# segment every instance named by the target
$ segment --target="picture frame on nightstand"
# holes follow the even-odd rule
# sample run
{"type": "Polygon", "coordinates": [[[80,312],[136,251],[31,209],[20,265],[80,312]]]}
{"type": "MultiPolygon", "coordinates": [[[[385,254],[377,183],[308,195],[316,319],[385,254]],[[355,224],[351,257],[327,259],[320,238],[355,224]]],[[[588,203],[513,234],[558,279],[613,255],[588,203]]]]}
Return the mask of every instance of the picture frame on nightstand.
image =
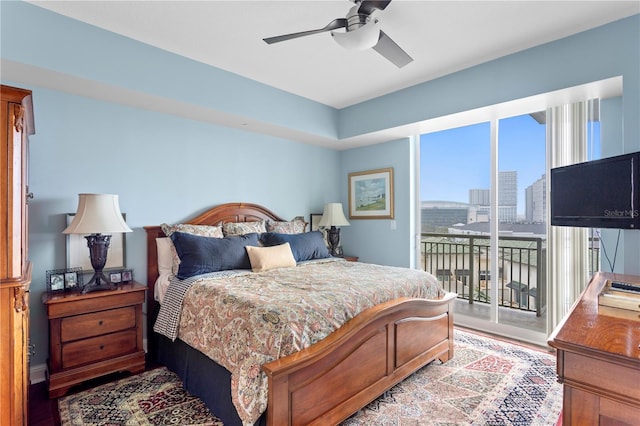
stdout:
{"type": "Polygon", "coordinates": [[[108,272],[109,281],[114,284],[125,284],[129,283],[133,281],[133,269],[119,269],[117,270],[112,270],[108,272]]]}
{"type": "Polygon", "coordinates": [[[58,293],[79,291],[82,286],[83,280],[82,268],[69,268],[63,269],[50,270],[46,272],[47,293],[58,293]]]}
{"type": "Polygon", "coordinates": [[[79,290],[80,286],[81,278],[81,268],[77,268],[73,270],[67,270],[64,274],[64,287],[65,291],[74,291],[79,290]]]}
{"type": "Polygon", "coordinates": [[[109,280],[114,284],[118,284],[122,282],[122,272],[111,272],[109,275],[109,280]]]}

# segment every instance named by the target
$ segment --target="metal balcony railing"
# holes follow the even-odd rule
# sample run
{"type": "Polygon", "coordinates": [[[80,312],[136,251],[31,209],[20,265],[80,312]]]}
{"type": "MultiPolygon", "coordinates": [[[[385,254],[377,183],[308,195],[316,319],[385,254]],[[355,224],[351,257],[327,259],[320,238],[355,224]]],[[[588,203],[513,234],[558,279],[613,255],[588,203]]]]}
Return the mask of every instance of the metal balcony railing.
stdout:
{"type": "MultiPolygon", "coordinates": [[[[421,250],[423,269],[435,275],[447,291],[456,292],[459,299],[467,300],[471,304],[476,302],[491,303],[491,263],[490,236],[479,235],[436,233],[422,233],[421,250]]],[[[538,237],[500,236],[498,246],[498,272],[497,287],[498,305],[507,308],[533,312],[539,317],[545,312],[547,304],[546,297],[546,239],[538,237]]],[[[591,274],[599,269],[599,245],[597,239],[592,239],[589,252],[591,274]]]]}
{"type": "MultiPolygon", "coordinates": [[[[476,302],[491,303],[491,263],[492,256],[489,236],[460,234],[423,233],[421,244],[422,259],[424,269],[436,276],[447,291],[456,292],[459,298],[466,300],[471,304],[476,302]]],[[[546,293],[544,239],[536,238],[504,236],[499,238],[498,257],[499,267],[497,285],[498,305],[514,309],[534,312],[540,317],[546,308],[546,293]]]]}

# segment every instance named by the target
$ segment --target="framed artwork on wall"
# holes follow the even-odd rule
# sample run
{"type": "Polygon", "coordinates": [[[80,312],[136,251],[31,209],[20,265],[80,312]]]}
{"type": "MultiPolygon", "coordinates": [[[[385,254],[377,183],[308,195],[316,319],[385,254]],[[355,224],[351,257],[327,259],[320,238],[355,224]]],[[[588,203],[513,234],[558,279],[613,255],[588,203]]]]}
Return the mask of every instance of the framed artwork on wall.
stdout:
{"type": "Polygon", "coordinates": [[[314,213],[310,214],[310,222],[309,220],[310,227],[310,231],[318,231],[319,229],[318,225],[323,215],[324,214],[312,214],[314,213]]]}
{"type": "Polygon", "coordinates": [[[349,180],[349,219],[394,219],[393,178],[393,168],[380,169],[367,171],[350,173],[348,178],[349,180]]]}

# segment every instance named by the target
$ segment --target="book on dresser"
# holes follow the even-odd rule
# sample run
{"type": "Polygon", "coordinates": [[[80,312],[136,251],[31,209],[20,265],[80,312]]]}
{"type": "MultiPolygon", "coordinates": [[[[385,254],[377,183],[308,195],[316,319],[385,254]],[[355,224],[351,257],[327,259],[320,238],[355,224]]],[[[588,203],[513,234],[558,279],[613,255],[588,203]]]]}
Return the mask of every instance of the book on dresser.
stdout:
{"type": "MultiPolygon", "coordinates": [[[[598,298],[599,305],[614,308],[640,312],[640,284],[631,283],[620,281],[608,280],[598,298]]],[[[640,320],[640,315],[630,316],[630,317],[640,320]]]]}

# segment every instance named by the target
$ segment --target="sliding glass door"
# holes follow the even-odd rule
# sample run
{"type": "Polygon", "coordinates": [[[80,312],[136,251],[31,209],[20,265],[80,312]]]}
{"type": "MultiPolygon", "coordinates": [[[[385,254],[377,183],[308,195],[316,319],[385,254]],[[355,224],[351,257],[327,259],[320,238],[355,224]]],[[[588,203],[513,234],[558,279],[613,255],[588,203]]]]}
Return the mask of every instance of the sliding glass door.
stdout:
{"type": "Polygon", "coordinates": [[[530,113],[421,135],[420,153],[421,223],[421,251],[423,268],[437,276],[445,289],[458,294],[454,317],[457,323],[530,340],[540,340],[546,331],[546,287],[545,270],[546,214],[545,151],[545,124],[530,113]],[[540,336],[532,337],[538,331],[540,336]]]}
{"type": "Polygon", "coordinates": [[[437,276],[446,290],[459,294],[455,309],[456,313],[475,319],[489,321],[491,317],[491,299],[489,282],[491,275],[489,244],[491,213],[490,209],[491,191],[491,125],[486,122],[421,135],[420,149],[421,235],[421,256],[423,268],[437,276]]]}
{"type": "Polygon", "coordinates": [[[497,323],[546,334],[547,326],[546,316],[547,308],[546,258],[547,224],[546,133],[545,116],[543,112],[538,114],[526,114],[498,120],[497,151],[498,177],[497,181],[498,201],[498,234],[497,249],[498,275],[496,284],[497,296],[497,323]]]}

